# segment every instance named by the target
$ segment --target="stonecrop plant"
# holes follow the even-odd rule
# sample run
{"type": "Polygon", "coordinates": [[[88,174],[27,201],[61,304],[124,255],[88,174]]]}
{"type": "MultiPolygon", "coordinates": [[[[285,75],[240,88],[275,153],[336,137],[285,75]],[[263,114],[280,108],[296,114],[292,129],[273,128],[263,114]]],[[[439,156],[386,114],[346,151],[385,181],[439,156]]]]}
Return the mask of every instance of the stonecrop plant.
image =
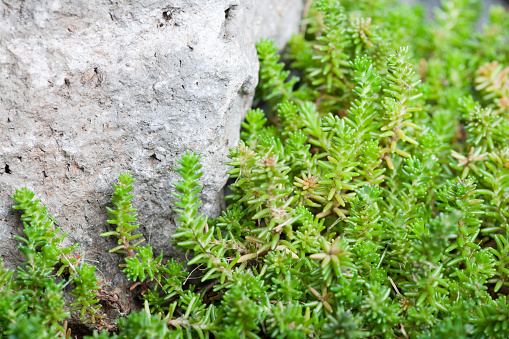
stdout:
{"type": "MultiPolygon", "coordinates": [[[[231,183],[227,209],[216,220],[200,213],[200,154],[183,153],[176,170],[183,178],[175,184],[177,227],[173,243],[188,253],[189,261],[165,260],[162,252],[157,256],[136,230],[136,209],[132,206],[134,177],[121,173],[112,201],[113,207],[108,209],[112,230],[101,235],[115,237],[119,244],[110,251],[125,257],[121,266],[134,287],[141,286],[142,312],[132,312],[113,325],[93,334],[93,338],[289,338],[509,338],[509,56],[509,16],[503,7],[491,7],[488,21],[480,30],[477,24],[482,3],[476,0],[448,0],[435,10],[435,21],[426,20],[424,9],[387,0],[308,1],[300,33],[293,37],[282,62],[272,41],[262,40],[257,46],[261,66],[256,108],[249,111],[242,127],[240,144],[229,151],[231,183]],[[188,283],[191,269],[200,270],[200,284],[188,283]]],[[[84,322],[102,322],[95,268],[73,253],[77,245],[63,248],[58,226],[32,192],[22,189],[14,194],[15,208],[23,211],[24,237],[17,237],[27,262],[14,273],[0,267],[0,338],[43,338],[71,336],[64,320],[75,310],[84,322]],[[70,309],[64,305],[63,286],[72,285],[70,309]]]]}

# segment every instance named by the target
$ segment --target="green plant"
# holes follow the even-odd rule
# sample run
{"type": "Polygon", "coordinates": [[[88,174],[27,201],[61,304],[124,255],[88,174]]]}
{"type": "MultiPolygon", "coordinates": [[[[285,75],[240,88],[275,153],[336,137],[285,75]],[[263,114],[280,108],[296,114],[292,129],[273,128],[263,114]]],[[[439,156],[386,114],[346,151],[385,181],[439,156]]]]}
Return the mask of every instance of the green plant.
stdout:
{"type": "Polygon", "coordinates": [[[21,220],[23,221],[25,237],[13,236],[20,241],[18,248],[26,258],[26,262],[17,269],[16,275],[0,267],[0,292],[1,296],[0,327],[0,335],[9,334],[12,338],[45,337],[53,333],[67,334],[62,321],[69,316],[69,311],[79,311],[82,322],[101,322],[101,317],[96,313],[100,307],[96,298],[99,287],[97,279],[94,275],[95,267],[85,262],[80,254],[75,254],[78,244],[66,247],[61,244],[68,234],[61,234],[54,219],[46,210],[39,200],[34,200],[34,193],[24,188],[15,192],[13,199],[18,203],[12,207],[22,211],[21,220]],[[63,292],[63,288],[70,284],[75,285],[69,295],[76,300],[70,304],[70,309],[66,308],[63,292]]]}
{"type": "MultiPolygon", "coordinates": [[[[313,1],[301,33],[293,36],[286,56],[299,78],[290,76],[271,41],[263,40],[257,45],[261,65],[259,98],[268,104],[267,115],[259,108],[250,110],[242,126],[241,141],[229,154],[232,182],[228,208],[216,220],[200,214],[200,156],[190,152],[183,153],[176,171],[183,179],[175,184],[177,231],[173,236],[175,245],[194,255],[187,263],[201,269],[201,284],[190,284],[183,263],[154,255],[150,245],[143,246],[131,200],[134,180],[129,174],[121,174],[108,212],[115,229],[102,235],[116,237],[119,244],[110,251],[125,255],[124,271],[135,286],[142,285],[144,310],[120,319],[118,338],[506,338],[509,330],[509,259],[509,178],[509,67],[508,53],[509,17],[501,7],[491,8],[490,21],[479,34],[474,31],[480,2],[475,0],[445,0],[433,23],[427,22],[421,7],[402,5],[390,0],[313,1]]],[[[61,322],[66,316],[61,289],[66,282],[77,284],[73,296],[85,319],[93,320],[94,269],[69,254],[76,249],[60,247],[61,239],[44,209],[27,190],[14,195],[24,213],[26,238],[20,246],[28,261],[16,274],[0,268],[0,333],[17,337],[18,333],[43,336],[65,331],[61,322]],[[51,274],[61,262],[58,274],[66,270],[71,278],[57,282],[51,274]],[[42,295],[39,288],[30,291],[31,281],[48,291],[42,295]],[[35,310],[31,317],[21,315],[28,308],[35,310]],[[49,312],[35,305],[50,305],[49,312]]],[[[108,332],[94,333],[95,338],[109,337],[108,332]]]]}

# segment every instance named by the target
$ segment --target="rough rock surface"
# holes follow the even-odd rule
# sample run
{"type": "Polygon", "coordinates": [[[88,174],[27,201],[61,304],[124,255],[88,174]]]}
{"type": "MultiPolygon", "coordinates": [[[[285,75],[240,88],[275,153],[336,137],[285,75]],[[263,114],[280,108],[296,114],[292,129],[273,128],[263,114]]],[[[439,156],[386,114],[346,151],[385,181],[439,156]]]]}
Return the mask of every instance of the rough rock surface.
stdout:
{"type": "Polygon", "coordinates": [[[129,171],[136,179],[134,204],[139,210],[141,230],[158,252],[163,248],[167,256],[178,255],[170,245],[170,236],[175,231],[174,218],[170,209],[172,183],[178,176],[172,171],[176,158],[188,148],[203,155],[204,213],[211,215],[219,213],[221,192],[227,178],[225,174],[228,148],[236,146],[241,121],[252,100],[258,74],[258,64],[254,43],[262,37],[272,37],[280,46],[297,30],[302,8],[302,0],[152,0],[148,1],[2,0],[0,4],[0,253],[8,267],[14,267],[22,258],[11,235],[23,233],[18,212],[11,210],[14,188],[28,186],[47,205],[64,230],[78,240],[85,257],[96,261],[102,283],[125,282],[118,267],[119,255],[106,252],[116,244],[114,239],[102,238],[98,235],[108,230],[106,209],[119,173],[129,171]]]}

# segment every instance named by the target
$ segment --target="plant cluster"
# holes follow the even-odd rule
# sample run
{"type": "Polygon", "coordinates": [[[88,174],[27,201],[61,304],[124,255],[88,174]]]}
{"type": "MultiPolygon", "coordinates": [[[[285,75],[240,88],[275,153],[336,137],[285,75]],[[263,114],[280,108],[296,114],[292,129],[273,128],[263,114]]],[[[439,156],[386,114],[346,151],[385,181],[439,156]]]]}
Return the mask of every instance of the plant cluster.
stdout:
{"type": "Polygon", "coordinates": [[[80,319],[86,323],[92,323],[101,322],[101,316],[97,314],[99,307],[97,297],[97,292],[100,288],[97,279],[94,275],[96,267],[84,261],[82,255],[75,253],[78,247],[77,243],[69,247],[62,245],[67,234],[61,234],[57,223],[38,199],[34,201],[34,193],[25,188],[15,192],[13,198],[16,202],[13,208],[22,211],[21,219],[23,223],[25,237],[13,236],[20,241],[18,248],[26,258],[26,262],[22,266],[18,266],[16,274],[4,268],[0,259],[0,338],[5,334],[9,334],[11,338],[46,338],[55,333],[70,334],[65,319],[70,316],[70,311],[79,311],[80,319]],[[70,308],[66,307],[63,290],[67,286],[74,286],[69,294],[75,301],[70,304],[70,308]]]}
{"type": "MultiPolygon", "coordinates": [[[[489,21],[479,33],[475,28],[481,3],[476,0],[448,0],[435,13],[436,21],[428,22],[421,7],[403,5],[390,0],[321,0],[312,2],[299,34],[293,36],[286,56],[294,72],[286,70],[271,40],[262,40],[257,46],[261,66],[258,96],[267,106],[248,111],[238,147],[229,150],[231,189],[228,208],[215,220],[200,214],[200,156],[189,152],[183,155],[176,170],[183,179],[175,184],[177,230],[173,237],[177,246],[194,255],[187,263],[200,271],[201,285],[190,284],[184,263],[155,256],[150,245],[142,246],[131,195],[134,179],[128,174],[121,174],[108,212],[115,229],[102,235],[116,237],[119,244],[110,251],[124,255],[123,272],[142,290],[144,309],[119,320],[117,333],[95,332],[94,338],[489,338],[509,338],[509,72],[509,16],[502,7],[491,7],[489,21]]],[[[23,213],[26,238],[19,238],[27,263],[14,274],[0,267],[0,334],[21,338],[66,335],[62,322],[66,316],[61,290],[64,284],[75,284],[73,309],[79,309],[84,320],[98,322],[95,292],[98,288],[93,267],[71,254],[77,247],[63,248],[52,218],[30,192],[22,189],[14,197],[23,213]],[[65,279],[56,280],[64,271],[65,279]]]]}

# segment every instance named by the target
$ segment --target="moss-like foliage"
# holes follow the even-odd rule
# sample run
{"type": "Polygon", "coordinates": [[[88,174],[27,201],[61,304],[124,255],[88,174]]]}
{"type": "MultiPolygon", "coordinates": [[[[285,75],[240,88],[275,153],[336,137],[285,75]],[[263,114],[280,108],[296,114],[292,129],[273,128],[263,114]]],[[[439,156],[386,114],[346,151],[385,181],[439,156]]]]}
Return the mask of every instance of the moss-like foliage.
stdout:
{"type": "Polygon", "coordinates": [[[17,204],[12,207],[22,211],[21,219],[23,223],[25,237],[13,236],[20,241],[18,248],[26,258],[26,262],[22,266],[18,266],[16,274],[3,268],[0,260],[0,337],[7,334],[11,338],[24,338],[49,337],[58,333],[67,333],[63,320],[70,316],[69,311],[79,311],[82,322],[91,323],[101,322],[101,316],[97,315],[100,306],[97,299],[98,281],[94,275],[96,267],[85,262],[81,254],[75,254],[78,247],[77,243],[69,247],[62,246],[67,234],[61,234],[56,222],[39,200],[34,200],[34,193],[24,188],[16,191],[13,197],[17,204]],[[70,308],[66,307],[62,288],[70,284],[74,287],[69,294],[74,299],[70,303],[70,308]]]}
{"type": "MultiPolygon", "coordinates": [[[[258,99],[267,105],[249,111],[238,146],[229,151],[230,192],[228,208],[215,220],[200,214],[201,169],[200,156],[190,152],[183,154],[175,171],[183,178],[175,184],[177,227],[173,243],[187,252],[190,267],[198,273],[201,284],[191,284],[183,263],[154,255],[150,244],[142,247],[131,196],[134,178],[122,173],[108,212],[115,229],[102,235],[116,237],[119,244],[110,251],[125,254],[124,271],[135,286],[142,285],[144,310],[121,319],[117,333],[94,333],[94,338],[416,338],[508,338],[509,328],[509,95],[509,16],[502,7],[491,7],[489,20],[480,31],[475,29],[481,2],[474,0],[447,0],[435,12],[436,21],[428,22],[421,7],[403,5],[391,0],[312,0],[300,33],[292,38],[283,64],[272,41],[263,40],[257,45],[261,66],[258,99]]],[[[0,268],[0,333],[17,337],[63,334],[62,320],[68,315],[60,293],[65,280],[56,281],[51,272],[67,270],[75,284],[73,309],[80,309],[83,317],[93,319],[93,268],[72,258],[70,249],[63,248],[51,218],[27,190],[16,193],[27,238],[19,238],[27,263],[16,274],[0,268]]]]}

